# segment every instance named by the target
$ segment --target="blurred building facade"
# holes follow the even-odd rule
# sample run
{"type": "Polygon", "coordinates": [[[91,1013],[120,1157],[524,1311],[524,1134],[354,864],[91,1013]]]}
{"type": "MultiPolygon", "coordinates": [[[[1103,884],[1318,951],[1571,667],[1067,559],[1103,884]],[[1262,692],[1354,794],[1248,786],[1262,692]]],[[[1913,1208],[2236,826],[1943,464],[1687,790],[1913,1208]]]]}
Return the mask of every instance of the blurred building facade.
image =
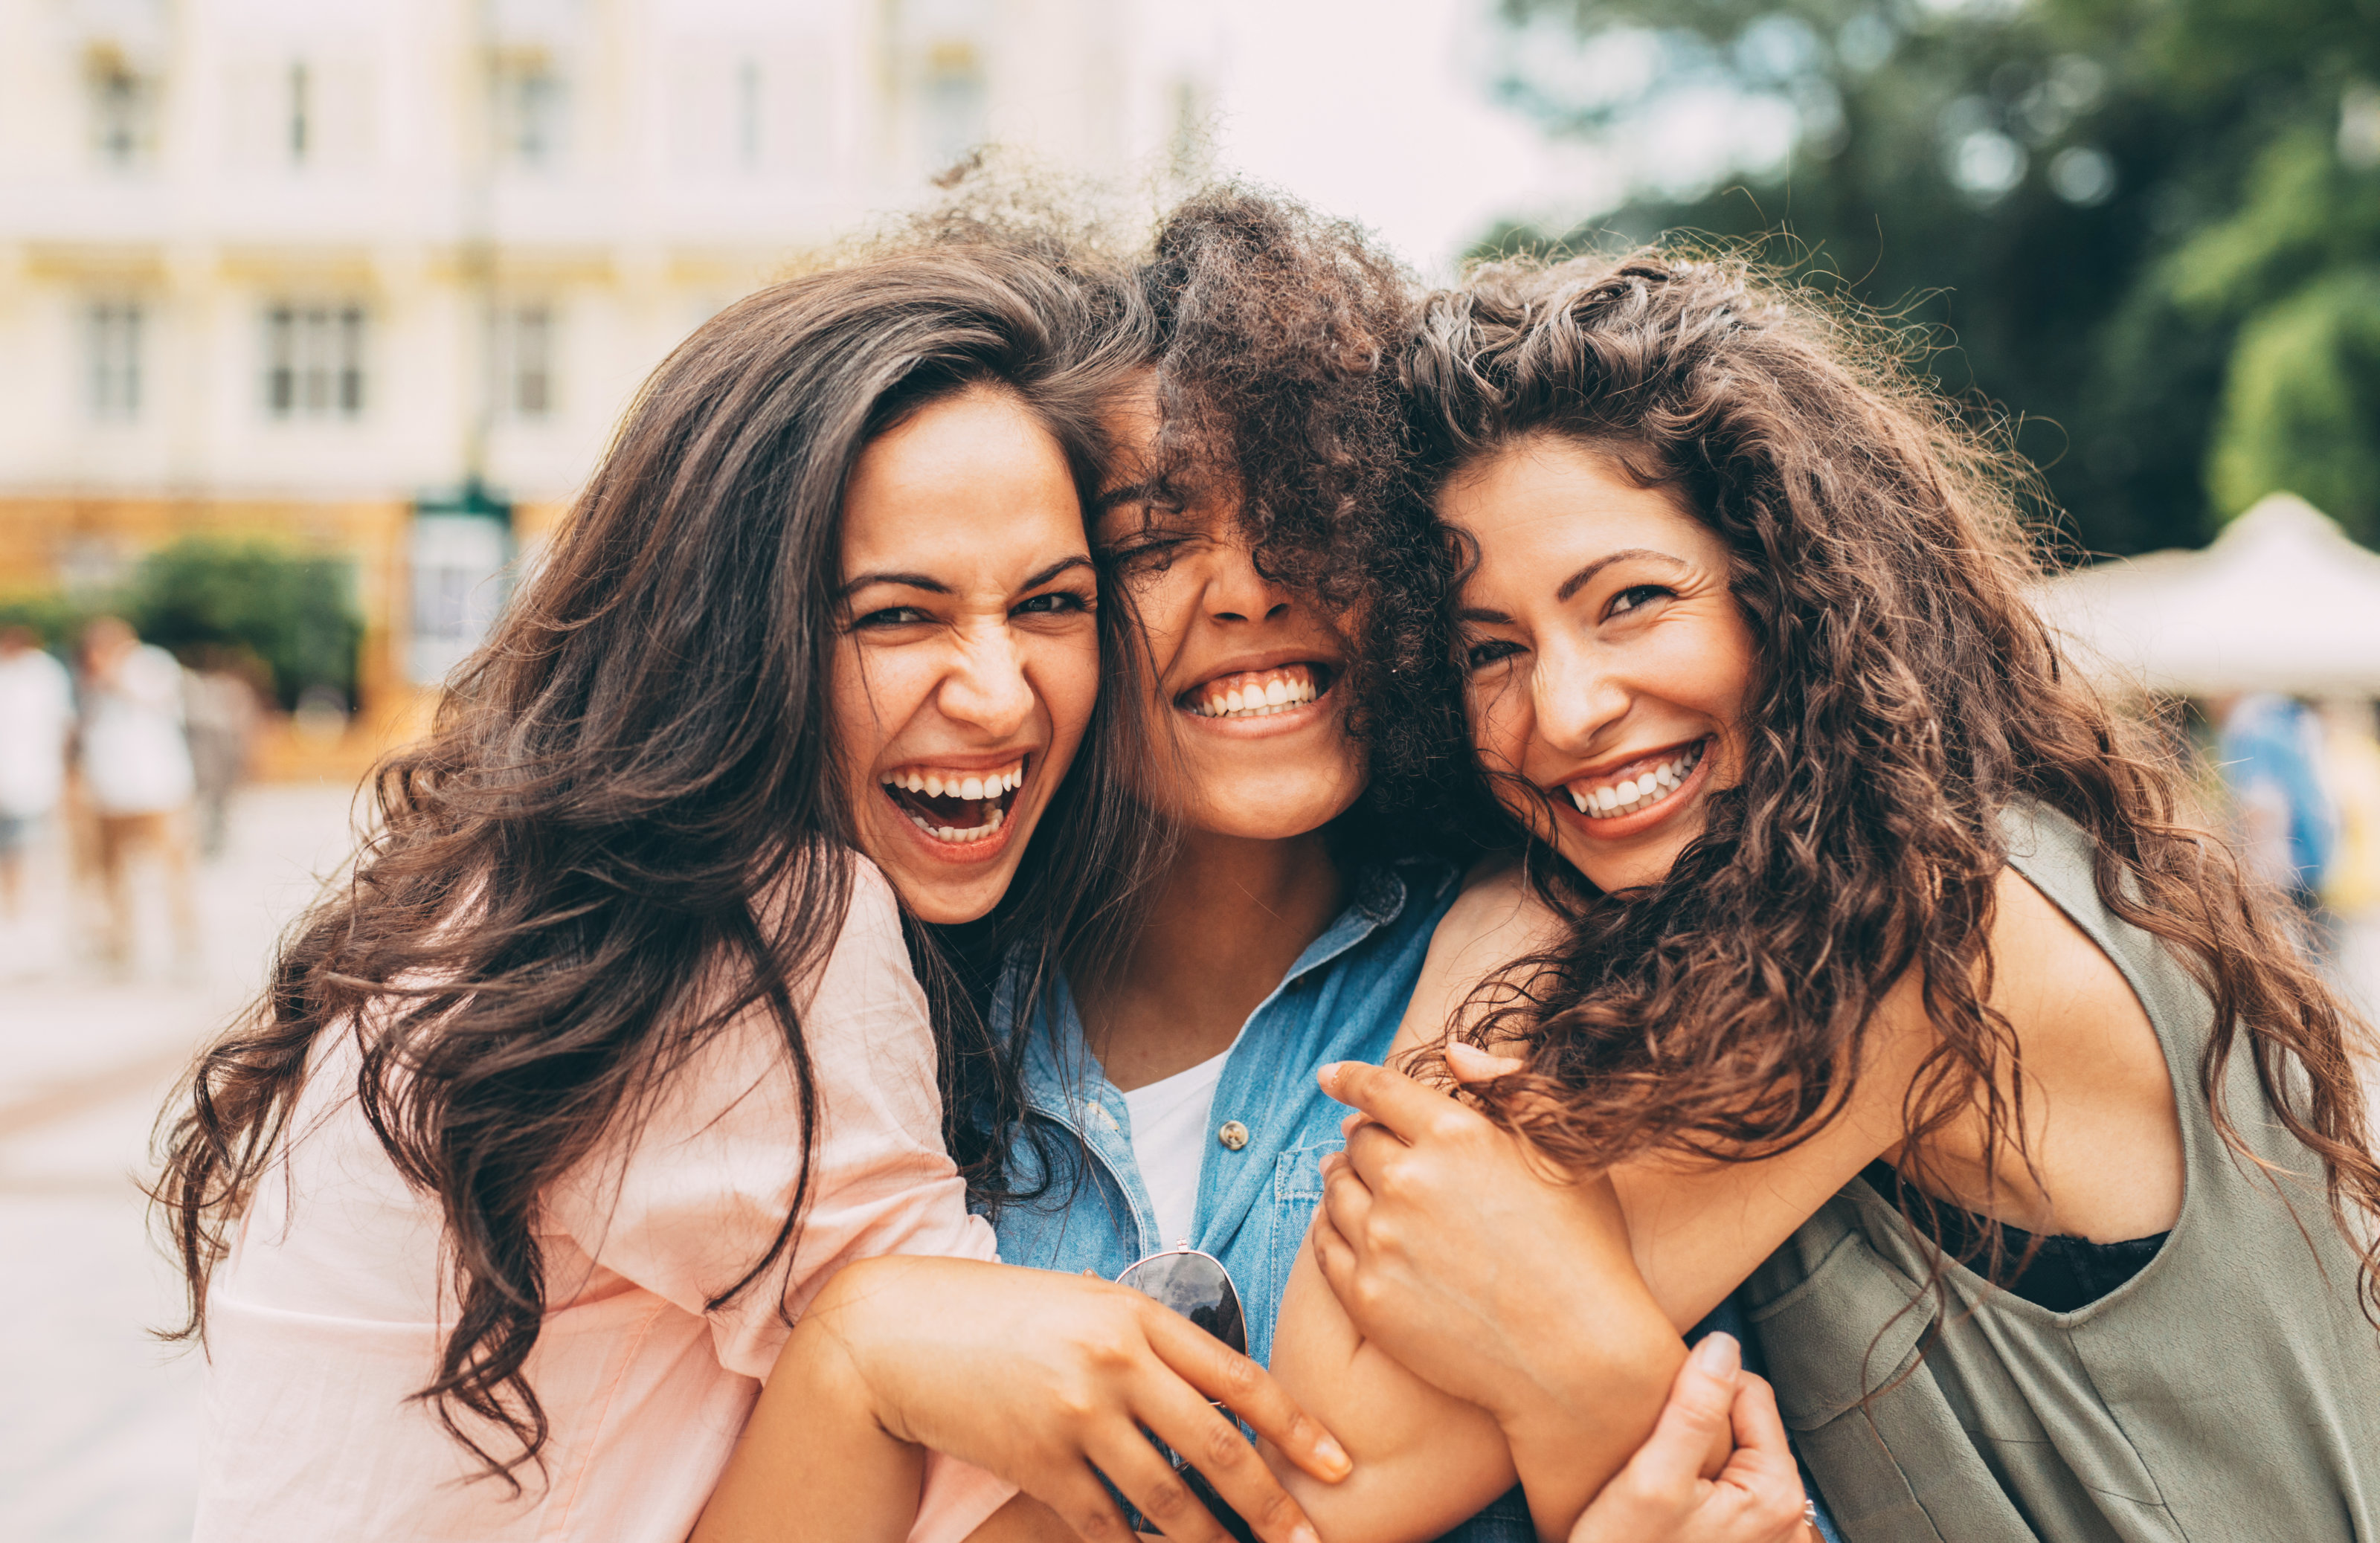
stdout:
{"type": "Polygon", "coordinates": [[[359,690],[368,710],[396,710],[468,652],[502,596],[498,567],[555,519],[642,376],[702,318],[881,212],[917,201],[934,174],[991,141],[1099,175],[1137,176],[1178,146],[1202,96],[1198,47],[1127,0],[0,0],[0,590],[104,588],[147,551],[186,534],[262,535],[351,561],[367,632],[359,690]]]}

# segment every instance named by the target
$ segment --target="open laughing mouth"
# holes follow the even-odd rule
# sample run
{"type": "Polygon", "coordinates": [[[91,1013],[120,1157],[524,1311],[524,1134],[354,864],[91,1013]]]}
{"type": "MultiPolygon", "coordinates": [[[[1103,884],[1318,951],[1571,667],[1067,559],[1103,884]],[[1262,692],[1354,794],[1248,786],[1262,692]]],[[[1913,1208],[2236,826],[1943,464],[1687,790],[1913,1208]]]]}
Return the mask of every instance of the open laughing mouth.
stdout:
{"type": "Polygon", "coordinates": [[[1561,785],[1579,812],[1591,821],[1621,819],[1647,811],[1670,798],[1684,786],[1706,755],[1711,741],[1707,737],[1684,747],[1659,752],[1593,778],[1580,778],[1561,785]]]}
{"type": "Polygon", "coordinates": [[[953,770],[922,766],[901,767],[879,775],[887,796],[906,818],[929,838],[952,844],[973,844],[995,835],[1006,821],[1026,774],[1029,757],[1021,757],[1011,765],[992,770],[953,770]]]}
{"type": "Polygon", "coordinates": [[[1331,667],[1317,662],[1232,674],[1202,683],[1177,696],[1176,704],[1183,711],[1206,719],[1251,720],[1281,715],[1315,701],[1328,693],[1333,679],[1331,667]]]}

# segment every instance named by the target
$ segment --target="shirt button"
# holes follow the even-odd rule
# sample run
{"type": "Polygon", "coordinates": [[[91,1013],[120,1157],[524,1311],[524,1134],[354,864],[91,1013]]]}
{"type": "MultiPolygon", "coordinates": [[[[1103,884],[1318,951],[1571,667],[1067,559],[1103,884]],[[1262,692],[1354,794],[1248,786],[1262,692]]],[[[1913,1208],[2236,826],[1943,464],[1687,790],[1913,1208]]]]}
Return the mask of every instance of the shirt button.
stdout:
{"type": "Polygon", "coordinates": [[[1219,1127],[1217,1134],[1218,1139],[1226,1148],[1236,1151],[1245,1148],[1250,1137],[1250,1133],[1246,1125],[1235,1119],[1226,1122],[1219,1127]]]}

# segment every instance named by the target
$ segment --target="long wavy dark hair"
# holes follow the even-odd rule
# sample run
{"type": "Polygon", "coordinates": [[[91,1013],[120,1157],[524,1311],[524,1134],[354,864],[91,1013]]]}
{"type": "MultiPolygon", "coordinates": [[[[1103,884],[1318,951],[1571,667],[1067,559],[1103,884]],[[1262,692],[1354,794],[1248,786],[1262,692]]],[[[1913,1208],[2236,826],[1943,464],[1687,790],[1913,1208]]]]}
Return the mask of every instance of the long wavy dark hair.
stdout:
{"type": "Polygon", "coordinates": [[[2332,1211],[2362,1259],[2357,1290],[2368,1317],[2380,1314],[2374,1244],[2353,1223],[2380,1218],[2380,1184],[2351,1050],[2362,1032],[2222,844],[2194,827],[2172,754],[2118,715],[2074,672],[2025,596],[2041,571],[2020,518],[2028,479],[1993,438],[1912,382],[1888,330],[1732,261],[1645,252],[1623,259],[1497,264],[1433,299],[1405,365],[1415,431],[1433,484],[1524,436],[1559,435],[1603,452],[1639,484],[1674,489],[1732,553],[1731,585],[1759,649],[1741,784],[1713,796],[1709,826],[1660,884],[1601,895],[1559,861],[1535,864],[1537,887],[1568,918],[1567,937],[1537,960],[1535,997],[1486,1014],[1481,1034],[1524,1039],[1528,1068],[1490,1090],[1490,1108],[1567,1163],[1596,1169],[1658,1147],[1743,1160],[1804,1141],[1841,1110],[1883,997],[1913,970],[1939,1039],[1908,1090],[1903,1171],[1923,1179],[1925,1138],[1980,1107],[1992,1160],[2034,1166],[2024,1143],[2011,1026],[1989,1006],[1994,885],[2006,859],[1998,812],[2032,799],[2071,817],[2095,841],[2096,891],[2112,912],[2172,945],[2212,998],[2216,1028],[2199,1079],[2221,1137],[2253,1161],[2219,1092],[2231,1056],[2250,1053],[2273,1117],[2322,1160],[2332,1211]]]}
{"type": "MultiPolygon", "coordinates": [[[[850,893],[852,829],[827,693],[839,626],[841,502],[849,471],[868,442],[931,401],[980,385],[1015,396],[1063,445],[1086,498],[1097,480],[1096,412],[1122,361],[1139,359],[1126,286],[1027,243],[964,243],[889,251],[771,286],[726,309],[681,345],[649,380],[534,578],[451,685],[430,739],[386,759],[374,777],[379,820],[344,887],[327,893],[285,941],[261,1002],[203,1053],[166,1118],[159,1201],[189,1290],[183,1336],[203,1336],[210,1279],[260,1179],[274,1161],[311,1063],[329,1036],[351,1036],[362,1058],[353,1092],[397,1171],[442,1209],[455,1316],[422,1397],[489,1471],[509,1481],[546,1441],[548,1418],[524,1372],[548,1301],[537,1222],[540,1195],[610,1132],[634,1124],[667,1077],[740,1014],[763,1009],[783,1037],[810,1141],[817,1100],[796,1000],[838,936],[850,893]]],[[[1099,920],[1105,874],[1132,870],[1132,834],[1115,799],[1078,794],[1113,783],[1130,718],[1101,712],[1027,854],[998,928],[1046,949],[1099,920]]],[[[962,1011],[940,1014],[945,1112],[1014,1096],[1015,1061],[962,1011]]],[[[808,1148],[775,1243],[710,1305],[752,1289],[789,1259],[809,1190],[808,1148]]]]}

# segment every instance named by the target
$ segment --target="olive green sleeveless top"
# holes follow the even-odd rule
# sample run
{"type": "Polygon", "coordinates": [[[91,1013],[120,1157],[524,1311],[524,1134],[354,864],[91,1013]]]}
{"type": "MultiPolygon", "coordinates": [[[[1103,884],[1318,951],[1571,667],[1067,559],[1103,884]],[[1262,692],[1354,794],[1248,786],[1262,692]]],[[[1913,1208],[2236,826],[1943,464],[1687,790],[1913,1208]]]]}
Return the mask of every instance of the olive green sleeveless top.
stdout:
{"type": "Polygon", "coordinates": [[[1745,1282],[1742,1300],[1796,1442],[1849,1543],[2380,1543],[2380,1337],[2356,1306],[2357,1257],[2329,1216],[2318,1159],[2272,1120],[2243,1039],[2224,1079],[2227,1112],[2256,1154],[2293,1175],[2275,1180],[2236,1157],[2214,1129],[2197,1074],[2213,1019],[2209,1001],[2163,943],[2109,914],[2094,887],[2090,838],[2066,818],[2036,807],[2007,820],[2011,864],[2088,934],[2127,977],[2160,1039],[2181,1116],[2186,1189],[2179,1219],[2156,1257],[2118,1290],[2072,1312],[2057,1313],[2003,1292],[1952,1260],[1943,1264],[1953,1307],[1936,1342],[1919,1351],[1940,1314],[1928,1281],[1935,1251],[1865,1180],[1854,1180],[1806,1222],[1745,1282]]]}

